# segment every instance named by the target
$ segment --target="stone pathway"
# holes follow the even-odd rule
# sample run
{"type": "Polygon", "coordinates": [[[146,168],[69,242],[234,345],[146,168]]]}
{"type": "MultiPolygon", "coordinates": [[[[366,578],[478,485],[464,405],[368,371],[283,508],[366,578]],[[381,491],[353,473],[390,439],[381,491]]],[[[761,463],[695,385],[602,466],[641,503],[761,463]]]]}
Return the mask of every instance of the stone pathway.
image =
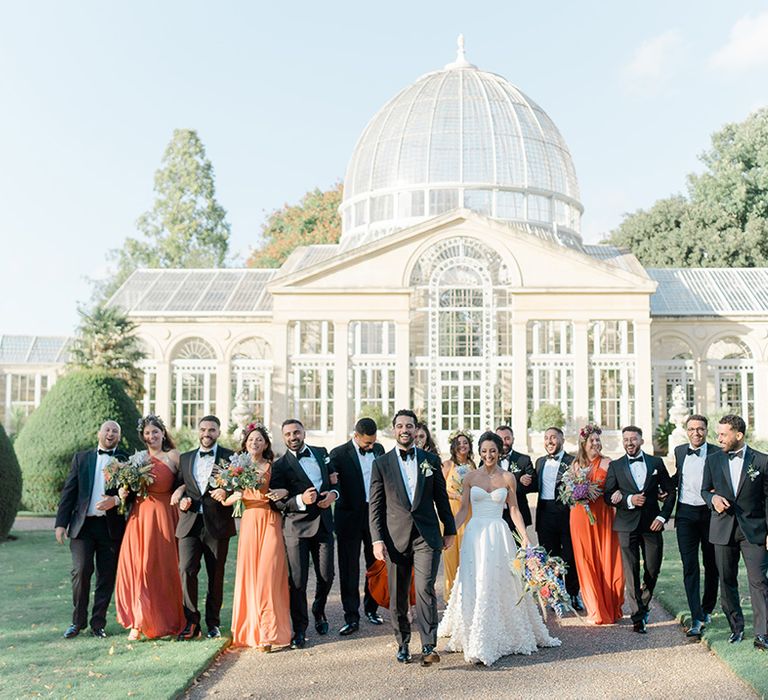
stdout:
{"type": "Polygon", "coordinates": [[[53,536],[55,521],[54,517],[45,516],[41,517],[37,516],[17,516],[12,529],[22,531],[36,531],[49,530],[53,536]]]}

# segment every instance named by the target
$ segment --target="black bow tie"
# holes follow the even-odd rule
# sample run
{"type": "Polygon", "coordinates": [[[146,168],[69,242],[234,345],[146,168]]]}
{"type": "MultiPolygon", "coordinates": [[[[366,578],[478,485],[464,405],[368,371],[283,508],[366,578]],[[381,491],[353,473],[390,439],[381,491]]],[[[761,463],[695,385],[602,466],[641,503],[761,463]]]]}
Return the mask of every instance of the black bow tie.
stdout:
{"type": "Polygon", "coordinates": [[[114,456],[114,450],[108,450],[98,449],[98,455],[105,455],[114,456]]]}
{"type": "Polygon", "coordinates": [[[629,457],[628,456],[628,460],[630,465],[637,462],[643,462],[643,458],[644,457],[641,456],[633,458],[629,457]]]}
{"type": "Polygon", "coordinates": [[[312,455],[311,451],[307,448],[306,448],[297,454],[297,459],[307,458],[311,458],[313,456],[312,455]]]}
{"type": "Polygon", "coordinates": [[[364,448],[360,447],[358,448],[360,455],[365,456],[363,455],[369,454],[373,452],[373,448],[364,448]]]}
{"type": "Polygon", "coordinates": [[[200,451],[199,454],[200,457],[212,457],[214,456],[214,452],[212,451],[200,451]]]}
{"type": "Polygon", "coordinates": [[[689,447],[687,450],[687,455],[691,455],[700,456],[700,452],[701,448],[699,448],[693,449],[689,447]]]}
{"type": "Polygon", "coordinates": [[[739,450],[734,452],[728,452],[728,456],[729,460],[738,459],[736,458],[740,459],[743,458],[743,448],[739,450]]]}
{"type": "Polygon", "coordinates": [[[405,450],[401,449],[399,450],[401,458],[404,462],[410,458],[415,457],[415,450],[412,448],[405,450]]]}

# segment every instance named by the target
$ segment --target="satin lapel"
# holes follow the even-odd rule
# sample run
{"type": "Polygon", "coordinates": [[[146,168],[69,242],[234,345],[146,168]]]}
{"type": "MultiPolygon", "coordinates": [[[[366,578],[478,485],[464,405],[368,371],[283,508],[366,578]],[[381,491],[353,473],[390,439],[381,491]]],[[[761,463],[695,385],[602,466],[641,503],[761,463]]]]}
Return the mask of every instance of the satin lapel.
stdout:
{"type": "Polygon", "coordinates": [[[85,461],[85,482],[87,485],[87,492],[89,500],[92,492],[95,476],[95,471],[97,459],[97,453],[95,449],[89,452],[85,461]]]}
{"type": "Polygon", "coordinates": [[[538,493],[540,494],[542,490],[543,486],[543,472],[546,461],[546,457],[541,457],[536,467],[536,472],[538,484],[538,493]]]}
{"type": "Polygon", "coordinates": [[[182,456],[181,461],[182,476],[184,481],[187,485],[187,488],[192,492],[192,496],[199,500],[202,496],[194,474],[194,465],[195,453],[193,452],[182,456]]]}
{"type": "Polygon", "coordinates": [[[408,491],[395,450],[394,449],[387,455],[390,468],[393,473],[393,480],[399,489],[402,502],[410,507],[411,502],[408,495],[408,491]]]}
{"type": "MultiPolygon", "coordinates": [[[[357,482],[360,493],[362,493],[364,498],[365,493],[365,489],[361,463],[358,454],[358,449],[353,441],[348,441],[348,458],[357,482]]],[[[378,455],[374,455],[375,458],[378,455]]]]}
{"type": "Polygon", "coordinates": [[[754,454],[748,446],[745,450],[742,468],[738,486],[735,496],[738,497],[746,480],[747,472],[754,459],[754,454]]]}
{"type": "Polygon", "coordinates": [[[638,489],[637,485],[629,463],[629,459],[626,455],[622,460],[623,466],[630,484],[632,485],[633,489],[638,489]]]}
{"type": "MultiPolygon", "coordinates": [[[[288,463],[298,477],[308,485],[313,487],[314,485],[304,471],[295,455],[290,451],[286,451],[285,457],[288,461],[288,463]]],[[[310,447],[310,452],[314,455],[310,447]]]]}
{"type": "MultiPolygon", "coordinates": [[[[420,467],[421,461],[419,460],[420,450],[416,447],[415,452],[417,482],[414,491],[414,496],[411,511],[414,511],[418,506],[420,502],[424,488],[424,482],[427,477],[425,476],[420,467]]],[[[425,457],[423,461],[427,461],[425,457]]]]}
{"type": "Polygon", "coordinates": [[[318,464],[320,468],[322,480],[321,485],[321,490],[324,490],[330,486],[329,478],[328,467],[323,458],[317,453],[316,453],[314,448],[310,447],[310,451],[318,464]]]}
{"type": "Polygon", "coordinates": [[[727,488],[731,495],[733,500],[735,501],[736,496],[733,490],[732,485],[729,464],[728,454],[722,451],[719,457],[723,479],[727,488]]]}
{"type": "Polygon", "coordinates": [[[643,452],[644,461],[644,465],[646,469],[646,476],[644,481],[643,492],[647,491],[647,490],[650,485],[650,481],[653,475],[654,469],[650,465],[649,460],[648,462],[649,456],[643,452]]]}

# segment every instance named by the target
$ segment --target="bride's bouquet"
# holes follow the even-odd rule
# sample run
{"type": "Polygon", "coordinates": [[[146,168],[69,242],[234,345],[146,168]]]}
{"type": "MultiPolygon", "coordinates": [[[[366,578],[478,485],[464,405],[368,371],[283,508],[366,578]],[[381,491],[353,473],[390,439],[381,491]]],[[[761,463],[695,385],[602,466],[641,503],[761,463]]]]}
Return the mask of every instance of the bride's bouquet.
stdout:
{"type": "Polygon", "coordinates": [[[577,505],[583,506],[587,514],[590,524],[593,525],[597,522],[589,504],[602,495],[602,490],[599,485],[589,479],[589,468],[578,468],[576,469],[568,469],[562,476],[558,500],[562,503],[572,508],[577,505]]]}
{"type": "MultiPolygon", "coordinates": [[[[260,488],[263,482],[263,477],[247,452],[242,452],[230,455],[228,463],[223,462],[216,466],[209,480],[209,485],[214,488],[221,488],[228,493],[260,488]]],[[[241,498],[233,506],[233,517],[241,517],[245,508],[241,498]]]]}
{"type": "MultiPolygon", "coordinates": [[[[114,458],[104,467],[105,489],[124,489],[135,493],[142,497],[146,497],[148,490],[148,486],[154,482],[154,477],[151,472],[152,466],[148,451],[137,451],[124,462],[114,458]]],[[[118,511],[121,515],[126,512],[126,501],[122,496],[118,511]]]]}
{"type": "Polygon", "coordinates": [[[567,569],[567,564],[559,557],[549,556],[544,548],[540,546],[519,547],[517,553],[510,566],[513,572],[522,578],[523,592],[518,603],[529,593],[536,597],[541,607],[543,616],[546,605],[550,605],[558,617],[562,617],[564,611],[572,609],[565,585],[564,577],[567,569]]]}

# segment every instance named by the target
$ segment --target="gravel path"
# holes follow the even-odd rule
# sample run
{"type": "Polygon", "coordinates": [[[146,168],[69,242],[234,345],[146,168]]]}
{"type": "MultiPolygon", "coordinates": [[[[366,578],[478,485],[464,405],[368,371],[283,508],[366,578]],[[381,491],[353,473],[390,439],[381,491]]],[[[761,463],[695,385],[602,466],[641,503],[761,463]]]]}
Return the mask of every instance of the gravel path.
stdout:
{"type": "Polygon", "coordinates": [[[55,521],[55,517],[43,516],[17,516],[12,529],[22,531],[36,531],[49,530],[53,536],[55,521]]]}

